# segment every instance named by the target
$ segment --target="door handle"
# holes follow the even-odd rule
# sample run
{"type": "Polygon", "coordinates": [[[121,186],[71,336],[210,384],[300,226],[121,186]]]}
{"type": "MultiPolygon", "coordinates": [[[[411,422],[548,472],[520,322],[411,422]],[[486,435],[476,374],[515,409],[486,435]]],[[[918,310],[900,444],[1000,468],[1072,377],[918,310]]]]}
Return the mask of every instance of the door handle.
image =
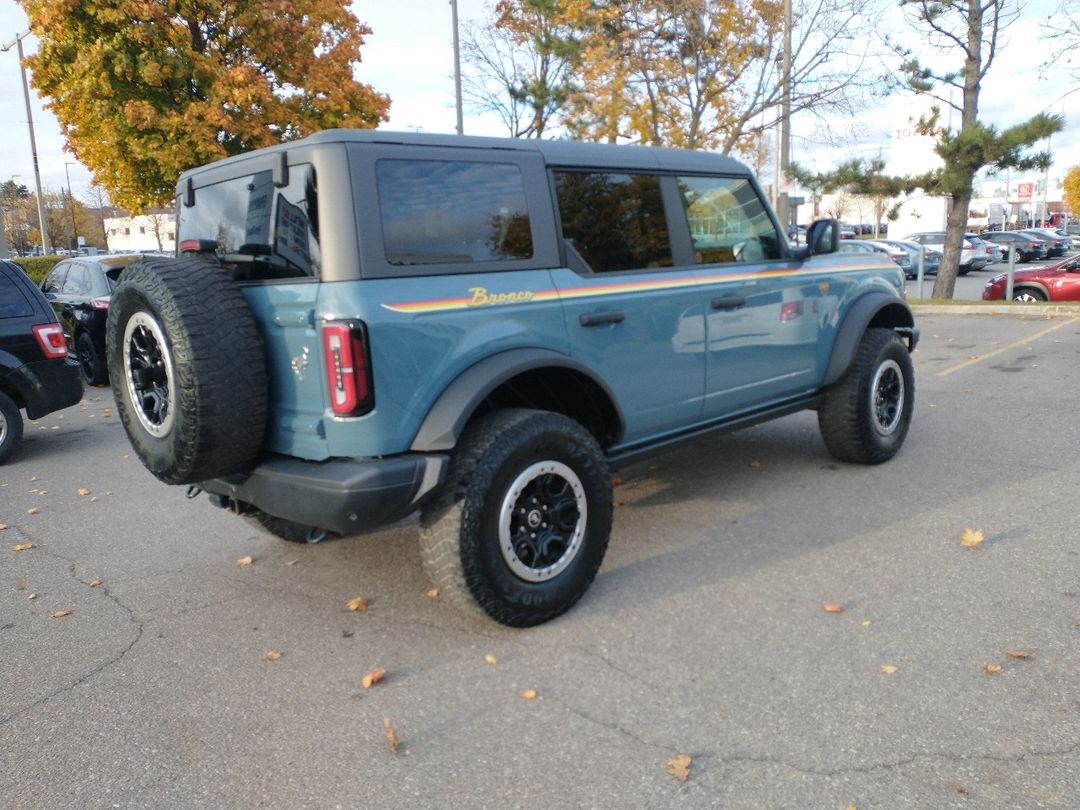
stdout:
{"type": "Polygon", "coordinates": [[[625,318],[625,313],[622,311],[611,311],[583,314],[579,316],[579,324],[584,327],[618,323],[622,322],[625,318]]]}
{"type": "Polygon", "coordinates": [[[741,307],[745,305],[747,301],[746,296],[732,296],[712,299],[711,304],[713,310],[733,309],[741,307]]]}

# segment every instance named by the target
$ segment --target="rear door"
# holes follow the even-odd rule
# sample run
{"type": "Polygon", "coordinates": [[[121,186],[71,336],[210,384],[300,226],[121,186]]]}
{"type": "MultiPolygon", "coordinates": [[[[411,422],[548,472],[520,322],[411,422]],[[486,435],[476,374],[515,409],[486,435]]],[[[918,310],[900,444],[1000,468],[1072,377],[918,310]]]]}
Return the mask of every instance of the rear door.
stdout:
{"type": "Polygon", "coordinates": [[[626,427],[624,438],[627,444],[691,425],[701,419],[705,369],[706,313],[695,268],[677,265],[663,190],[669,179],[653,173],[613,170],[558,170],[553,176],[568,267],[551,272],[564,307],[572,355],[600,373],[623,409],[626,427]]]}

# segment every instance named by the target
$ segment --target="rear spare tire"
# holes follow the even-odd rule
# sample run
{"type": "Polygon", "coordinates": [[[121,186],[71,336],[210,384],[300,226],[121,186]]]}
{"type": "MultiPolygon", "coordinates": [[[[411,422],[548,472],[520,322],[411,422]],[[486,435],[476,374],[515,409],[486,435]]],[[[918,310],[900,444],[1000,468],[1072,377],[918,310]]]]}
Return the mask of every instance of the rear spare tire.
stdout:
{"type": "Polygon", "coordinates": [[[144,258],[126,268],[111,298],[106,334],[109,375],[120,418],[139,460],[159,479],[169,484],[189,484],[243,470],[255,463],[264,439],[267,409],[267,374],[262,340],[253,315],[238,288],[222,269],[201,259],[144,258]]]}

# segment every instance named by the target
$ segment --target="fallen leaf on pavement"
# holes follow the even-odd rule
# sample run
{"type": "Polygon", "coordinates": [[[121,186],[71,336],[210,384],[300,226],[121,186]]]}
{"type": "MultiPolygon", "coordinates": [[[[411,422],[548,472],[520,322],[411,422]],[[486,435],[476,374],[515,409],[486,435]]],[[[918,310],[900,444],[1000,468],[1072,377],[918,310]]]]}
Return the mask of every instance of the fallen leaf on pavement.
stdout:
{"type": "Polygon", "coordinates": [[[77,495],[82,496],[90,495],[92,491],[87,488],[79,488],[77,491],[77,495]]]}
{"type": "Polygon", "coordinates": [[[667,767],[668,773],[681,783],[686,782],[689,777],[692,759],[689,755],[681,754],[672,758],[667,761],[667,767]]]}
{"type": "Polygon", "coordinates": [[[351,599],[345,604],[348,611],[355,612],[365,611],[368,607],[368,603],[367,599],[359,597],[351,599]]]}
{"type": "Polygon", "coordinates": [[[16,544],[11,547],[13,551],[18,552],[29,550],[33,548],[33,544],[29,543],[25,543],[23,544],[16,544]]]}
{"type": "Polygon", "coordinates": [[[102,580],[98,579],[95,579],[89,582],[89,587],[93,588],[97,588],[102,584],[102,580]]]}
{"type": "Polygon", "coordinates": [[[484,656],[484,662],[489,665],[493,665],[497,664],[497,660],[495,656],[488,654],[484,656]]]}
{"type": "Polygon", "coordinates": [[[68,609],[64,609],[52,612],[51,615],[54,618],[62,618],[70,615],[72,611],[68,609]]]}
{"type": "Polygon", "coordinates": [[[897,666],[889,664],[881,666],[881,671],[885,674],[893,674],[897,672],[899,668],[897,666]]]}
{"type": "Polygon", "coordinates": [[[752,468],[761,468],[762,466],[762,462],[758,460],[755,460],[751,461],[749,466],[752,468]]]}
{"type": "Polygon", "coordinates": [[[828,602],[824,604],[824,611],[828,613],[840,613],[844,612],[844,606],[838,603],[828,602]]]}
{"type": "Polygon", "coordinates": [[[532,689],[527,689],[521,692],[521,698],[525,700],[532,700],[536,699],[537,695],[536,690],[532,689]]]}
{"type": "Polygon", "coordinates": [[[5,530],[9,527],[8,526],[7,524],[0,523],[0,531],[5,530]]]}
{"type": "Polygon", "coordinates": [[[265,661],[277,661],[282,657],[283,653],[279,651],[275,650],[270,650],[263,655],[260,660],[265,661]]]}
{"type": "Polygon", "coordinates": [[[962,533],[961,538],[961,545],[970,548],[978,547],[984,541],[984,536],[982,531],[974,530],[969,528],[965,528],[962,533]]]}
{"type": "Polygon", "coordinates": [[[38,595],[36,592],[33,592],[29,593],[27,598],[30,600],[34,600],[37,599],[38,595]]]}
{"type": "Polygon", "coordinates": [[[252,565],[254,561],[253,557],[251,555],[240,558],[236,561],[236,565],[241,566],[248,566],[252,565]]]}
{"type": "Polygon", "coordinates": [[[983,669],[988,674],[998,674],[1001,670],[1001,666],[996,664],[990,663],[985,663],[983,669]]]}
{"type": "Polygon", "coordinates": [[[296,565],[300,560],[298,559],[291,559],[287,561],[286,560],[285,565],[289,567],[296,565]]]}
{"type": "Polygon", "coordinates": [[[26,515],[38,515],[40,511],[38,507],[32,507],[27,510],[26,515]]]}
{"type": "Polygon", "coordinates": [[[1031,651],[1023,650],[1011,650],[1007,652],[1008,658],[1019,660],[1027,660],[1033,658],[1033,654],[1031,651]]]}
{"type": "Polygon", "coordinates": [[[386,675],[386,669],[382,668],[377,668],[364,675],[362,679],[361,684],[364,689],[368,689],[384,680],[386,675]]]}
{"type": "Polygon", "coordinates": [[[427,596],[433,599],[438,598],[439,594],[439,589],[433,587],[427,591],[427,596]]]}
{"type": "Polygon", "coordinates": [[[391,752],[396,753],[398,750],[400,743],[395,729],[389,717],[384,717],[384,726],[389,742],[391,752]]]}

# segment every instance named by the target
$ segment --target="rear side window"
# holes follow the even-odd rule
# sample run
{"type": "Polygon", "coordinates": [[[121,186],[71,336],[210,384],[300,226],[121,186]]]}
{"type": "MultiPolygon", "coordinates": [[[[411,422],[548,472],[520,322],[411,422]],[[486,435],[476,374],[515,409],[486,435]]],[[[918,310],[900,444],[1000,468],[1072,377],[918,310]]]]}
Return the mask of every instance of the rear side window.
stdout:
{"type": "Polygon", "coordinates": [[[559,211],[564,238],[569,240],[593,272],[612,272],[636,269],[669,267],[673,264],[670,240],[663,204],[659,178],[653,175],[591,172],[555,172],[555,180],[559,211]]]}
{"type": "Polygon", "coordinates": [[[33,309],[20,287],[7,273],[4,269],[0,269],[0,318],[24,317],[33,314],[33,309]]]}
{"type": "Polygon", "coordinates": [[[776,229],[756,191],[747,179],[715,177],[691,177],[678,177],[679,187],[689,223],[696,264],[708,264],[738,262],[755,262],[782,258],[781,243],[776,229]]]}
{"type": "Polygon", "coordinates": [[[532,235],[521,169],[514,164],[439,160],[383,159],[375,163],[376,180],[386,261],[395,266],[466,262],[486,262],[513,259],[528,259],[533,257],[532,235]]]}
{"type": "Polygon", "coordinates": [[[318,192],[314,168],[307,164],[290,166],[288,186],[274,186],[271,170],[260,172],[197,189],[194,207],[180,207],[179,239],[182,252],[186,244],[214,242],[218,254],[241,280],[271,280],[317,276],[320,270],[321,256],[319,237],[318,192]]]}
{"type": "Polygon", "coordinates": [[[91,284],[90,275],[87,268],[83,265],[79,264],[73,264],[68,272],[61,291],[63,295],[85,295],[90,292],[91,284]]]}

